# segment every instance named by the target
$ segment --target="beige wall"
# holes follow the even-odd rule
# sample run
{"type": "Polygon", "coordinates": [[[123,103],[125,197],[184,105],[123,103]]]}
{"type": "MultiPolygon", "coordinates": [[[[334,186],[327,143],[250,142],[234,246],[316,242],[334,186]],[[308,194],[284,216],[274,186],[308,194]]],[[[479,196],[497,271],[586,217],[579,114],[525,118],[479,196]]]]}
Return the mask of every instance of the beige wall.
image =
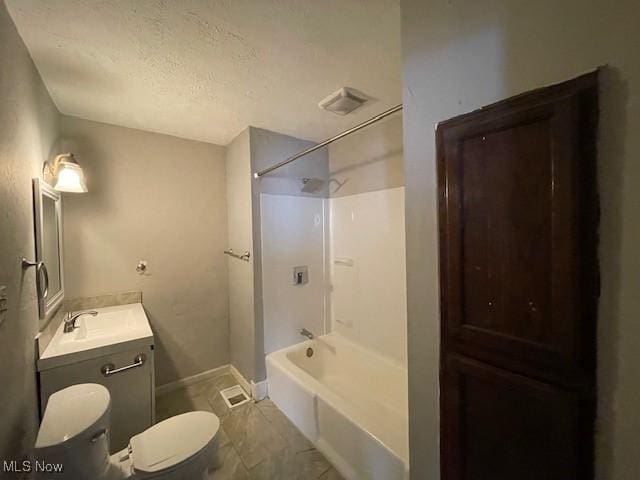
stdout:
{"type": "Polygon", "coordinates": [[[404,186],[404,175],[402,135],[402,114],[396,114],[390,117],[329,145],[328,150],[330,174],[332,180],[329,189],[330,197],[337,197],[404,186]]]}
{"type": "Polygon", "coordinates": [[[640,49],[640,10],[636,1],[542,1],[508,0],[488,3],[469,0],[402,0],[404,79],[404,127],[406,174],[407,249],[411,463],[412,479],[439,479],[438,357],[439,353],[439,326],[436,213],[436,178],[434,130],[436,122],[534,88],[565,80],[604,64],[609,65],[602,75],[599,144],[599,184],[601,200],[600,253],[602,286],[598,338],[598,362],[597,477],[603,480],[635,480],[640,470],[638,443],[640,436],[640,383],[637,371],[640,360],[640,296],[638,290],[640,227],[638,216],[640,208],[640,63],[637,56],[640,49]]]}
{"type": "MultiPolygon", "coordinates": [[[[285,195],[324,197],[328,196],[328,181],[329,177],[328,152],[327,148],[323,148],[311,153],[258,179],[254,179],[253,191],[255,201],[261,193],[285,195]],[[317,184],[319,188],[313,191],[307,192],[301,191],[303,184],[301,180],[306,177],[321,180],[317,184]]],[[[315,145],[314,142],[255,127],[250,127],[251,137],[251,164],[254,172],[267,168],[289,157],[315,145]]]]}
{"type": "Polygon", "coordinates": [[[60,122],[64,148],[75,153],[86,174],[89,193],[64,196],[65,264],[67,298],[135,290],[143,291],[143,302],[154,331],[156,346],[156,384],[160,385],[229,363],[227,263],[223,252],[227,243],[224,147],[64,116],[60,122]],[[140,275],[135,270],[140,258],[148,261],[147,273],[140,275]]]}
{"type": "Polygon", "coordinates": [[[23,256],[33,259],[35,255],[32,186],[32,178],[41,176],[43,161],[53,158],[56,152],[52,150],[57,134],[58,114],[5,8],[4,2],[0,2],[0,286],[6,286],[8,299],[6,318],[0,324],[0,458],[18,460],[28,453],[34,442],[38,426],[34,338],[38,331],[38,312],[33,268],[23,272],[20,261],[23,256]]]}
{"type": "Polygon", "coordinates": [[[230,330],[231,362],[247,380],[257,382],[266,379],[263,305],[261,223],[261,194],[265,193],[321,197],[326,196],[328,173],[327,152],[318,152],[303,159],[260,179],[254,179],[253,173],[270,166],[312,145],[312,142],[249,126],[228,145],[226,159],[227,171],[229,246],[238,252],[251,251],[250,263],[229,257],[230,330]],[[318,178],[322,181],[320,191],[312,193],[301,193],[302,179],[306,176],[318,178]]]}
{"type": "Polygon", "coordinates": [[[230,337],[230,361],[248,381],[255,379],[255,356],[256,344],[254,298],[254,275],[255,253],[253,247],[250,151],[249,129],[248,127],[228,145],[226,154],[228,223],[228,247],[239,253],[247,251],[251,253],[250,261],[246,262],[232,257],[227,257],[229,277],[230,337]]]}

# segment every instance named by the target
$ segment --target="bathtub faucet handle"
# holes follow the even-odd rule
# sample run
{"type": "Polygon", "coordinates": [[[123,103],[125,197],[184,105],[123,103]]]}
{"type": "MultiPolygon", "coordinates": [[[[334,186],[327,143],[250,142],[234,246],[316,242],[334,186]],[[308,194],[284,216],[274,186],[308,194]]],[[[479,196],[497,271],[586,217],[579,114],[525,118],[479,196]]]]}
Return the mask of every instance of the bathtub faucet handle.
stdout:
{"type": "Polygon", "coordinates": [[[301,335],[306,337],[310,340],[312,340],[314,338],[314,334],[305,328],[302,328],[302,329],[300,332],[301,335]]]}

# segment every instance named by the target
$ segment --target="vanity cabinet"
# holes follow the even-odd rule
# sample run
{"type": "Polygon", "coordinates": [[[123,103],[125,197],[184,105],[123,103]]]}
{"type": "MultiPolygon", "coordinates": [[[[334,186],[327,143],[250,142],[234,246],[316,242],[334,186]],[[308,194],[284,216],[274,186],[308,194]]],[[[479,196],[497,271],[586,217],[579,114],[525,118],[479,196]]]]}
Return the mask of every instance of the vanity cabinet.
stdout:
{"type": "Polygon", "coordinates": [[[146,346],[76,362],[40,371],[41,414],[43,414],[50,395],[66,387],[81,383],[94,383],[104,385],[111,393],[111,435],[110,442],[112,453],[126,447],[130,438],[153,425],[155,408],[154,395],[154,358],[152,345],[146,346]]]}

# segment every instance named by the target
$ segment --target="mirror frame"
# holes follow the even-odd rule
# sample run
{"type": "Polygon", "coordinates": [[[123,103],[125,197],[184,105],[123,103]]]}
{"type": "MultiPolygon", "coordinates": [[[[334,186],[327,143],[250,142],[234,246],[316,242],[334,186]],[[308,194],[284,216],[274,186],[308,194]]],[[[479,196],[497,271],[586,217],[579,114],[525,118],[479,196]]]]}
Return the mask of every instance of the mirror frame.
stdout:
{"type": "MultiPolygon", "coordinates": [[[[60,290],[53,296],[43,295],[43,291],[48,289],[48,284],[43,288],[42,281],[42,275],[38,272],[36,276],[39,316],[41,320],[49,320],[63,302],[65,293],[64,286],[64,258],[63,239],[62,216],[62,199],[61,194],[48,184],[39,178],[33,178],[35,234],[36,258],[36,262],[44,264],[43,253],[44,249],[42,244],[44,224],[43,211],[43,197],[49,197],[55,202],[56,219],[58,230],[58,246],[59,260],[60,290]]],[[[48,277],[45,264],[45,275],[48,277]]]]}

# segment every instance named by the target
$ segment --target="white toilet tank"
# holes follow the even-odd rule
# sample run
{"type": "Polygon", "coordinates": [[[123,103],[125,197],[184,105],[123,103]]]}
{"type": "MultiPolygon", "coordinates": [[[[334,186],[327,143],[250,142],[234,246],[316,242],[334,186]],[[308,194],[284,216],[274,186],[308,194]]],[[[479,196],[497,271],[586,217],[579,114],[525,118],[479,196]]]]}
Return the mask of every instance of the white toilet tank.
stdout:
{"type": "MultiPolygon", "coordinates": [[[[96,384],[78,384],[66,388],[55,393],[50,396],[38,434],[34,451],[35,460],[63,465],[63,474],[55,478],[72,479],[97,479],[107,478],[110,469],[109,456],[109,429],[111,402],[108,390],[103,386],[96,384]]],[[[41,478],[51,478],[51,473],[45,475],[41,478]]]]}

